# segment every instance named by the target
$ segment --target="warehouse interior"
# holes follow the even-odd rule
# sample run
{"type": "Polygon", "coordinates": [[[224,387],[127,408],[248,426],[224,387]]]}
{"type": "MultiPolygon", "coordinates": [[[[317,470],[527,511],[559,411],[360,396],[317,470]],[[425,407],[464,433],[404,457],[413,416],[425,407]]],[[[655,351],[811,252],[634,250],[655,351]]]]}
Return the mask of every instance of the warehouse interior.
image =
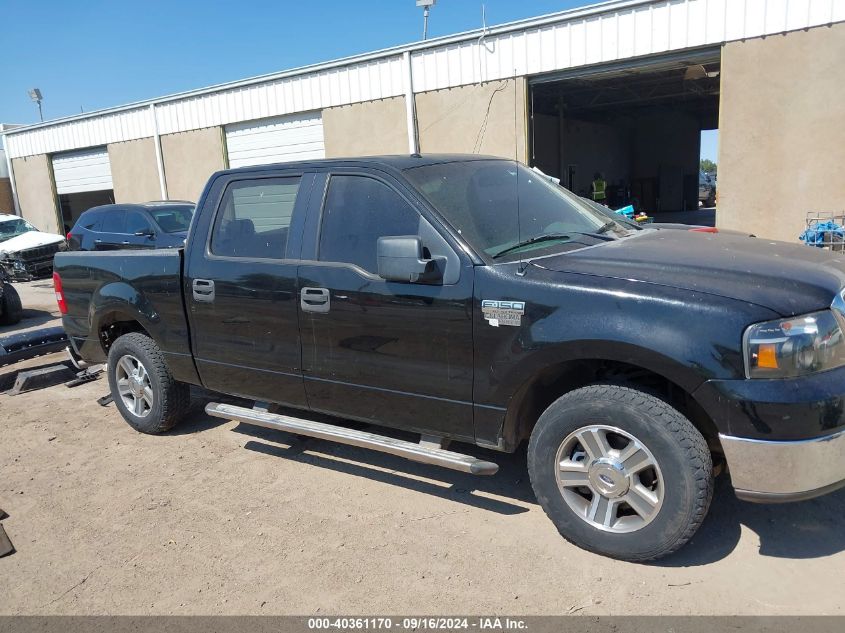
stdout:
{"type": "Polygon", "coordinates": [[[698,208],[698,180],[701,132],[718,128],[720,77],[719,51],[641,65],[536,78],[529,86],[529,136],[531,164],[561,180],[561,184],[580,195],[589,197],[594,174],[600,173],[608,184],[608,205],[617,208],[630,204],[646,212],[674,212],[698,208]]]}
{"type": "Polygon", "coordinates": [[[83,212],[93,207],[108,204],[113,204],[115,200],[114,192],[111,188],[106,190],[100,190],[80,192],[65,194],[59,194],[58,198],[64,234],[67,234],[76,221],[83,212]]]}

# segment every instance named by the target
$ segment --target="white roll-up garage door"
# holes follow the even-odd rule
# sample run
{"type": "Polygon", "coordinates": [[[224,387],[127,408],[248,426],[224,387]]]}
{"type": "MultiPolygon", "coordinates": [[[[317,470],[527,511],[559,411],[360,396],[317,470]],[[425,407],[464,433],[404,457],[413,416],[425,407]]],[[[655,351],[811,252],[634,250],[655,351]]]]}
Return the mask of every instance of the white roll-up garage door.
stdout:
{"type": "Polygon", "coordinates": [[[66,194],[93,191],[109,190],[113,189],[112,175],[107,151],[104,147],[88,150],[58,154],[54,155],[52,159],[53,170],[57,193],[66,194]]]}
{"type": "Polygon", "coordinates": [[[226,126],[225,131],[229,164],[231,168],[275,163],[324,158],[325,154],[323,128],[321,114],[317,113],[303,113],[226,126]]]}

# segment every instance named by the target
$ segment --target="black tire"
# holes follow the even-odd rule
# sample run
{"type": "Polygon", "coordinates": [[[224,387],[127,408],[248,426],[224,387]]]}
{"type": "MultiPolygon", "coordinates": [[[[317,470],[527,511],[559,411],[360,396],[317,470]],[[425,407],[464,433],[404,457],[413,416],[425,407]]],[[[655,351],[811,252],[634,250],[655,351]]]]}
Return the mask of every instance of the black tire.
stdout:
{"type": "MultiPolygon", "coordinates": [[[[713,494],[712,458],[705,439],[686,417],[658,397],[633,388],[608,384],[595,384],[569,392],[554,402],[540,417],[531,435],[528,450],[528,465],[531,482],[539,503],[565,539],[584,549],[620,560],[644,562],[658,559],[672,553],[682,546],[694,535],[706,516],[713,494]],[[592,425],[612,426],[631,435],[652,454],[662,476],[662,503],[657,506],[649,522],[634,531],[626,532],[605,531],[595,526],[570,506],[558,484],[558,450],[574,431],[592,425]]],[[[621,514],[628,508],[624,503],[619,506],[621,514]]]]}
{"type": "Polygon", "coordinates": [[[18,323],[22,318],[22,303],[19,295],[14,287],[8,283],[4,283],[2,289],[2,298],[0,298],[0,325],[12,325],[18,323]]]}
{"type": "Polygon", "coordinates": [[[170,430],[185,416],[190,406],[190,385],[176,381],[170,373],[160,349],[152,339],[141,333],[128,333],[118,338],[109,350],[108,359],[108,378],[112,396],[116,406],[127,423],[139,432],[150,434],[159,434],[170,430]],[[118,364],[124,356],[133,357],[142,364],[148,377],[153,399],[152,406],[142,415],[137,415],[128,408],[118,389],[118,364]]]}

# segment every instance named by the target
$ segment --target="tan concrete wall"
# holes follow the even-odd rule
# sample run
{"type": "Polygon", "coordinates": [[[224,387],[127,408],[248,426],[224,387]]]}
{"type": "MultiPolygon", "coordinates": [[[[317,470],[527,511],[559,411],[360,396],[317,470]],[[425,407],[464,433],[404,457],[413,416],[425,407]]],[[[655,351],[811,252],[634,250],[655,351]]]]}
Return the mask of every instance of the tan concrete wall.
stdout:
{"type": "Polygon", "coordinates": [[[845,123],[845,23],[786,34],[726,44],[722,52],[721,96],[717,226],[754,232],[758,236],[795,242],[803,229],[807,211],[844,211],[845,207],[845,123]]]}
{"type": "Polygon", "coordinates": [[[0,213],[8,213],[12,214],[15,212],[11,186],[11,182],[9,178],[0,178],[0,213]]]}
{"type": "Polygon", "coordinates": [[[385,99],[323,109],[322,114],[326,157],[343,157],[388,154],[409,154],[405,101],[404,97],[385,99]]]}
{"type": "Polygon", "coordinates": [[[524,161],[526,157],[526,79],[520,78],[510,79],[416,94],[416,103],[420,148],[422,152],[455,152],[483,154],[514,158],[524,161]]]}
{"type": "Polygon", "coordinates": [[[216,171],[225,168],[222,128],[218,127],[197,130],[161,136],[162,150],[165,174],[169,198],[197,201],[210,175],[216,171]]]}
{"type": "Polygon", "coordinates": [[[20,207],[22,216],[29,221],[40,230],[46,232],[61,233],[58,222],[57,203],[54,191],[51,160],[47,154],[13,159],[12,164],[20,207]]]}
{"type": "Polygon", "coordinates": [[[161,199],[161,193],[156,160],[154,139],[150,137],[126,142],[108,144],[108,151],[111,168],[115,201],[128,203],[141,202],[161,199]]]}

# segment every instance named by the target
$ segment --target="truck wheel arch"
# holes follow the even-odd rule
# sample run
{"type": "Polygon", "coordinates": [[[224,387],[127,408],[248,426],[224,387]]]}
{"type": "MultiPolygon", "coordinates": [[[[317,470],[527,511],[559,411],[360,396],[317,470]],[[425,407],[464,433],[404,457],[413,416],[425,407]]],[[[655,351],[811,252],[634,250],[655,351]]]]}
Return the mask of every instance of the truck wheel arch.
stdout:
{"type": "Polygon", "coordinates": [[[106,353],[114,340],[120,335],[133,331],[142,332],[150,336],[151,326],[155,317],[155,310],[143,296],[135,288],[124,282],[114,282],[103,285],[95,292],[91,299],[89,310],[92,332],[96,331],[106,353]]]}
{"type": "MultiPolygon", "coordinates": [[[[651,363],[636,363],[603,355],[584,358],[571,358],[547,365],[532,374],[514,393],[507,406],[501,434],[505,446],[515,449],[520,442],[528,438],[539,416],[558,398],[568,392],[592,383],[610,383],[634,385],[663,399],[686,415],[709,443],[712,451],[721,452],[716,424],[703,407],[693,396],[696,384],[679,380],[680,373],[665,371],[662,362],[658,371],[651,363]]],[[[699,384],[704,380],[698,377],[699,384]]]]}
{"type": "Polygon", "coordinates": [[[101,344],[105,353],[107,354],[111,346],[117,338],[131,332],[138,332],[150,337],[150,335],[147,329],[137,317],[121,310],[111,310],[101,315],[97,325],[97,330],[101,344]]]}

